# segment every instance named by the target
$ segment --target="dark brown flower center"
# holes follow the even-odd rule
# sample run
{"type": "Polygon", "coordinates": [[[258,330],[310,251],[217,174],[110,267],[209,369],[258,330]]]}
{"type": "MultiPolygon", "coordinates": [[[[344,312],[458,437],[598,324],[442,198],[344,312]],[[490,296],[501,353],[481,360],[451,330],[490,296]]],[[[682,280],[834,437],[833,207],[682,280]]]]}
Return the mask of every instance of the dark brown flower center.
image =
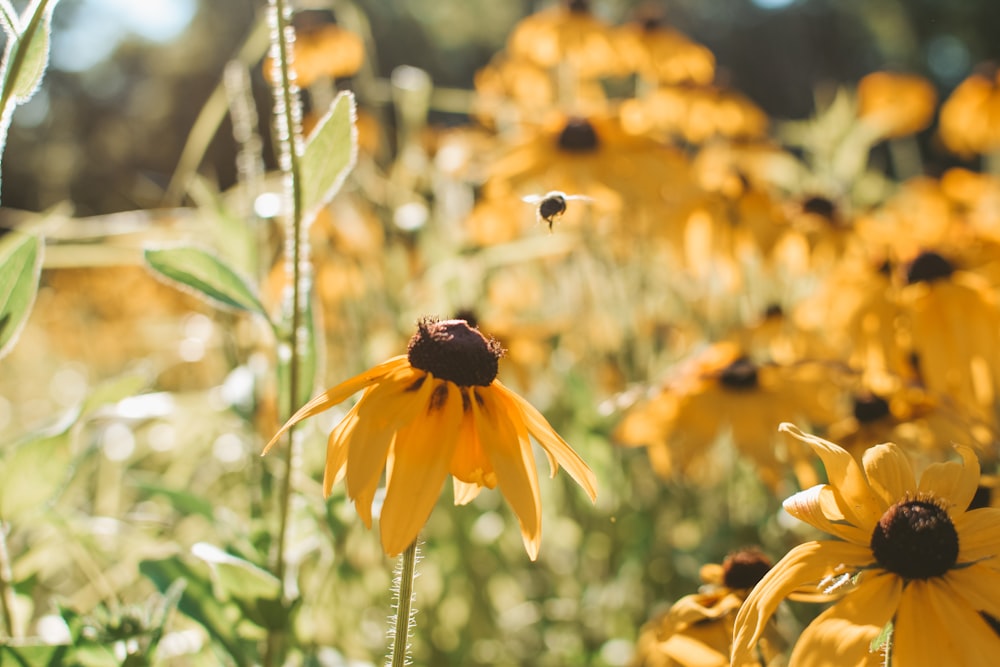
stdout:
{"type": "Polygon", "coordinates": [[[596,150],[598,146],[598,137],[592,124],[584,118],[570,118],[558,136],[558,145],[561,150],[572,152],[588,152],[596,150]]]}
{"type": "Polygon", "coordinates": [[[836,206],[833,201],[825,197],[816,195],[810,197],[803,201],[801,205],[803,212],[817,215],[824,218],[829,221],[834,221],[837,211],[836,206]]]}
{"type": "Polygon", "coordinates": [[[871,423],[889,415],[890,411],[888,402],[876,395],[872,394],[866,394],[854,397],[853,415],[860,423],[871,423]]]}
{"type": "Polygon", "coordinates": [[[771,561],[757,548],[746,548],[728,555],[723,563],[723,582],[726,587],[733,589],[752,589],[772,567],[771,561]]]}
{"type": "Polygon", "coordinates": [[[489,386],[498,373],[498,361],[504,352],[497,341],[485,337],[465,321],[456,319],[443,321],[425,319],[418,322],[418,332],[409,340],[408,357],[411,366],[430,373],[436,377],[452,382],[460,386],[489,386]]]}
{"type": "Polygon", "coordinates": [[[757,367],[751,360],[746,357],[741,357],[723,369],[720,375],[720,381],[726,388],[741,390],[752,389],[756,387],[758,379],[757,367]]]}
{"type": "Polygon", "coordinates": [[[886,511],[873,531],[870,546],[877,562],[886,569],[906,579],[926,579],[943,575],[957,563],[959,548],[958,534],[946,510],[938,504],[924,500],[907,500],[895,504],[886,511]]]}
{"type": "Polygon", "coordinates": [[[568,10],[573,13],[590,13],[590,4],[589,0],[566,0],[565,5],[568,10]]]}
{"type": "Polygon", "coordinates": [[[907,272],[907,281],[909,285],[919,282],[931,282],[935,280],[949,278],[953,273],[955,268],[949,261],[937,253],[928,251],[920,254],[910,265],[907,272]]]}

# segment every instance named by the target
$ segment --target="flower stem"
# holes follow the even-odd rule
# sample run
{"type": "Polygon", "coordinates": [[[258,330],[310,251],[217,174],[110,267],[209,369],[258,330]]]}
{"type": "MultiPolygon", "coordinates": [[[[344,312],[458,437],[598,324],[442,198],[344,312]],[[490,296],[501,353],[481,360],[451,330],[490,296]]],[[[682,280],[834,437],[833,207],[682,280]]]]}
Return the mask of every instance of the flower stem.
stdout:
{"type": "Polygon", "coordinates": [[[398,569],[396,611],[393,629],[393,640],[387,666],[392,667],[401,667],[407,663],[408,642],[412,625],[412,611],[413,587],[417,554],[417,539],[401,554],[398,569]]]}
{"type": "Polygon", "coordinates": [[[4,619],[4,627],[9,638],[15,638],[15,627],[13,615],[14,611],[14,593],[10,560],[6,540],[7,524],[0,521],[0,604],[4,619]]]}
{"type": "MultiPolygon", "coordinates": [[[[275,111],[275,127],[280,165],[284,175],[286,247],[285,252],[286,266],[292,282],[288,317],[290,324],[287,343],[289,347],[288,368],[288,415],[293,414],[300,402],[299,389],[301,371],[300,338],[303,321],[305,293],[303,277],[304,266],[309,261],[303,242],[303,198],[301,172],[301,107],[293,67],[292,45],[294,37],[290,23],[290,6],[286,0],[269,0],[271,32],[275,111]]],[[[279,496],[279,527],[274,575],[281,581],[283,598],[288,597],[285,587],[286,569],[286,545],[289,527],[289,518],[294,487],[295,444],[294,431],[289,431],[289,446],[285,448],[284,477],[279,496]]],[[[282,639],[277,631],[269,631],[263,664],[270,665],[275,661],[282,639]]]]}

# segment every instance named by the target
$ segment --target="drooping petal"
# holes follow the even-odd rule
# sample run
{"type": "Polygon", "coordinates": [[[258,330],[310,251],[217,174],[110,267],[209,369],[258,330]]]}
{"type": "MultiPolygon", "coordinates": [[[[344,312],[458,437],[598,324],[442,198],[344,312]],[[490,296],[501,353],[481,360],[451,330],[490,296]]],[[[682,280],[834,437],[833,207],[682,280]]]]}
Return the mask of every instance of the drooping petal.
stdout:
{"type": "Polygon", "coordinates": [[[434,382],[435,387],[425,413],[419,415],[397,433],[393,450],[394,464],[387,481],[386,495],[380,518],[380,526],[383,549],[388,556],[396,556],[409,547],[425,524],[441,492],[456,444],[462,413],[462,403],[457,386],[447,381],[434,382]]]}
{"type": "Polygon", "coordinates": [[[527,429],[521,420],[518,408],[503,393],[476,388],[473,394],[472,407],[480,440],[495,470],[499,488],[518,517],[523,540],[530,559],[536,560],[541,538],[541,503],[534,457],[527,429]]]}
{"type": "Polygon", "coordinates": [[[475,388],[469,387],[460,387],[463,404],[463,417],[459,432],[459,439],[450,466],[450,471],[453,477],[466,483],[494,488],[497,482],[496,475],[491,462],[484,448],[478,430],[476,415],[472,407],[475,388]]]}
{"type": "MultiPolygon", "coordinates": [[[[323,489],[324,497],[329,497],[333,486],[343,475],[347,459],[348,448],[352,432],[357,425],[360,402],[357,403],[331,432],[328,439],[324,470],[323,489]]],[[[370,513],[366,525],[370,528],[370,513]]]]}
{"type": "Polygon", "coordinates": [[[863,466],[871,489],[882,501],[881,511],[884,511],[917,490],[917,482],[910,463],[904,452],[893,443],[872,446],[863,453],[863,466]]]}
{"type": "Polygon", "coordinates": [[[871,490],[860,467],[850,453],[833,443],[813,435],[805,433],[792,424],[786,422],[779,425],[779,430],[786,432],[811,446],[813,450],[823,461],[830,484],[841,499],[839,503],[848,522],[870,534],[883,513],[880,503],[871,490]]]}
{"type": "Polygon", "coordinates": [[[1000,570],[1000,508],[979,508],[956,517],[954,523],[959,536],[959,563],[966,563],[988,559],[987,564],[995,569],[1000,570]]]}
{"type": "Polygon", "coordinates": [[[868,546],[871,537],[870,533],[849,524],[841,511],[834,489],[828,485],[818,485],[794,494],[783,502],[784,509],[792,516],[832,535],[861,546],[868,546]]]}
{"type": "Polygon", "coordinates": [[[558,469],[558,465],[562,465],[570,476],[584,489],[592,501],[596,501],[596,477],[593,472],[578,454],[558,435],[540,412],[524,399],[495,380],[492,386],[518,406],[529,431],[537,440],[548,456],[552,469],[550,475],[554,476],[558,469]]]}
{"type": "Polygon", "coordinates": [[[967,605],[951,588],[944,577],[933,577],[928,579],[910,581],[904,590],[897,614],[893,637],[893,664],[902,667],[913,665],[978,665],[984,667],[995,664],[1000,647],[1000,640],[978,612],[967,605]]]}
{"type": "Polygon", "coordinates": [[[266,454],[287,430],[302,420],[326,410],[340,403],[358,391],[379,381],[387,374],[397,369],[410,366],[406,355],[400,355],[392,358],[356,376],[345,381],[315,397],[299,409],[279,430],[264,448],[262,456],[266,454]]]}
{"type": "Polygon", "coordinates": [[[903,581],[900,577],[880,571],[865,579],[853,590],[814,620],[799,636],[790,660],[797,667],[825,667],[831,665],[842,667],[877,667],[884,664],[884,655],[871,652],[871,643],[880,634],[895,612],[902,593],[903,581]]]}
{"type": "Polygon", "coordinates": [[[962,459],[961,463],[951,461],[929,465],[922,474],[918,490],[922,492],[931,493],[937,498],[948,503],[947,510],[953,518],[965,510],[976,493],[980,477],[980,464],[974,451],[967,446],[957,445],[955,447],[962,459]]]}
{"type": "Polygon", "coordinates": [[[348,496],[355,500],[362,495],[372,495],[385,467],[389,447],[398,431],[420,416],[427,407],[434,387],[442,381],[435,381],[429,374],[407,367],[387,375],[384,381],[369,390],[359,403],[358,424],[352,433],[347,455],[346,476],[348,496]]]}
{"type": "Polygon", "coordinates": [[[824,541],[802,543],[787,553],[752,590],[738,613],[735,624],[735,636],[733,644],[732,664],[736,667],[754,663],[753,648],[765,630],[768,621],[779,605],[791,592],[800,587],[816,583],[828,575],[840,571],[848,572],[859,569],[873,562],[870,549],[848,543],[824,541]]]}
{"type": "Polygon", "coordinates": [[[473,484],[464,482],[453,476],[453,486],[454,504],[457,506],[465,505],[473,501],[479,494],[484,487],[478,484],[473,484]]]}

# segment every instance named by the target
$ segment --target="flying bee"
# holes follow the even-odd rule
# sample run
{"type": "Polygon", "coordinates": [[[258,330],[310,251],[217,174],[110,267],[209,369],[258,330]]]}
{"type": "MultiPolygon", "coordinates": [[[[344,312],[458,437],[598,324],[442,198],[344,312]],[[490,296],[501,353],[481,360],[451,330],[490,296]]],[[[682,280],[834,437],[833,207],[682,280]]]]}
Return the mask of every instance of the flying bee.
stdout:
{"type": "Polygon", "coordinates": [[[593,198],[585,195],[568,195],[559,191],[551,191],[544,195],[531,195],[521,198],[525,203],[537,204],[536,213],[536,220],[540,223],[544,221],[548,226],[551,233],[553,227],[553,223],[567,211],[567,201],[577,200],[584,201],[593,201],[593,198]]]}

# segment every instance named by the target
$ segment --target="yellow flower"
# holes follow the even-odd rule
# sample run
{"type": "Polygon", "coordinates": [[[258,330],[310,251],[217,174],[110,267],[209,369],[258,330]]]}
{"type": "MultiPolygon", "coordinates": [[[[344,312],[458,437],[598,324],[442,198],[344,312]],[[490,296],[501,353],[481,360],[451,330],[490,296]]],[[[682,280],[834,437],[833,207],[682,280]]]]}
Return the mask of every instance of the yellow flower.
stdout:
{"type": "Polygon", "coordinates": [[[939,125],[940,136],[945,146],[956,154],[965,157],[992,152],[1000,148],[1000,69],[987,64],[960,83],[941,107],[939,125]]]}
{"type": "MultiPolygon", "coordinates": [[[[738,610],[754,585],[764,576],[771,566],[770,560],[754,547],[731,553],[721,565],[713,564],[702,567],[700,575],[704,585],[699,593],[684,596],[672,605],[669,610],[652,620],[641,629],[631,667],[728,667],[733,635],[733,623],[738,610]]],[[[776,649],[781,643],[776,633],[768,633],[764,651],[769,659],[777,653],[776,649]]]]}
{"type": "Polygon", "coordinates": [[[754,363],[739,346],[731,342],[721,342],[708,347],[692,359],[653,397],[629,410],[614,432],[614,441],[625,446],[646,446],[653,471],[667,480],[679,473],[700,483],[714,482],[721,471],[718,459],[712,455],[714,442],[727,431],[731,432],[733,444],[738,452],[752,461],[761,480],[772,490],[777,489],[790,464],[798,475],[809,475],[804,448],[776,448],[775,430],[782,421],[781,414],[798,414],[815,424],[827,424],[833,420],[839,392],[829,381],[829,368],[823,364],[798,363],[786,366],[754,363]]]}
{"type": "Polygon", "coordinates": [[[896,138],[920,132],[930,124],[937,104],[937,94],[931,82],[917,75],[878,71],[863,77],[857,86],[859,118],[872,125],[882,138],[896,138]]]}
{"type": "Polygon", "coordinates": [[[874,446],[864,454],[863,469],[845,449],[784,423],[780,429],[809,444],[824,462],[830,482],[795,494],[783,503],[792,516],[841,539],[807,542],[793,549],[755,586],[736,618],[732,665],[753,664],[753,648],[780,602],[798,588],[825,582],[827,592],[843,595],[836,603],[817,617],[801,634],[791,656],[790,665],[906,665],[991,665],[1000,649],[996,618],[1000,620],[1000,510],[989,508],[967,510],[977,490],[980,466],[971,448],[955,446],[963,461],[928,465],[919,482],[901,449],[892,443],[874,446]],[[891,622],[890,646],[880,639],[891,622]],[[891,664],[879,651],[889,649],[891,664]]]}
{"type": "Polygon", "coordinates": [[[592,499],[596,499],[595,478],[591,470],[533,406],[496,380],[501,347],[462,320],[437,321],[424,319],[409,344],[408,353],[393,358],[324,392],[307,403],[281,428],[264,450],[265,454],[289,427],[337,404],[364,388],[363,396],[329,435],[324,478],[324,493],[328,496],[335,481],[346,476],[347,491],[365,525],[371,528],[372,504],[384,470],[386,475],[386,495],[379,519],[383,549],[388,556],[398,555],[412,543],[427,520],[449,473],[453,476],[455,504],[467,504],[484,488],[499,488],[519,519],[525,547],[532,560],[536,559],[541,537],[541,511],[536,468],[529,434],[537,440],[549,459],[553,475],[561,463],[592,499]]]}

